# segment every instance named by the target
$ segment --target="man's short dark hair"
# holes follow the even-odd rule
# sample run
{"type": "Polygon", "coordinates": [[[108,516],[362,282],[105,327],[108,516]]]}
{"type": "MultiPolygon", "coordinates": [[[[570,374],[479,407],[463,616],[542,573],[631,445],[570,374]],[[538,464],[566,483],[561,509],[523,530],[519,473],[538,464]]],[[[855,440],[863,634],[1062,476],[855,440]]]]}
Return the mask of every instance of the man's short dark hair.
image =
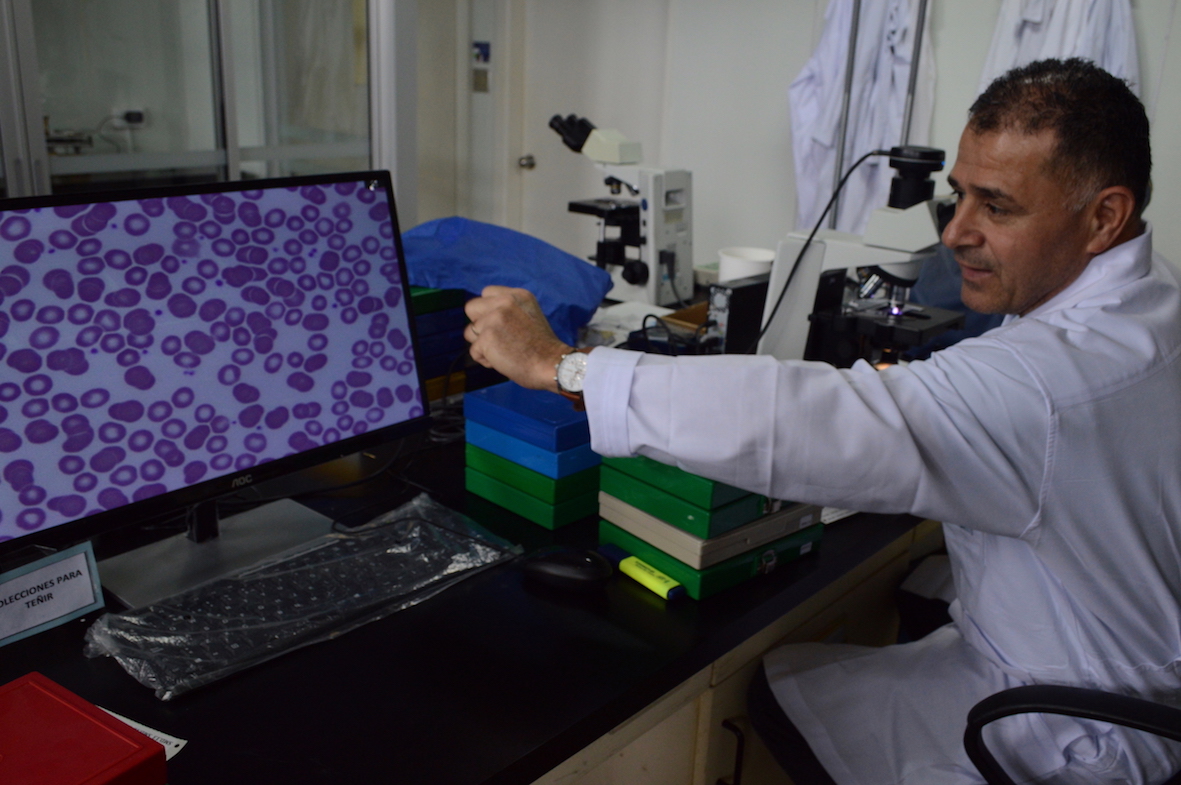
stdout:
{"type": "Polygon", "coordinates": [[[1151,165],[1149,123],[1142,103],[1125,83],[1093,63],[1078,57],[1065,60],[1047,59],[1016,68],[996,79],[975,101],[969,111],[968,129],[978,133],[1005,131],[1035,134],[1047,129],[1056,133],[1057,145],[1048,170],[1065,179],[1069,188],[1077,194],[1079,210],[1104,188],[1120,185],[1133,191],[1138,217],[1149,200],[1151,165]]]}

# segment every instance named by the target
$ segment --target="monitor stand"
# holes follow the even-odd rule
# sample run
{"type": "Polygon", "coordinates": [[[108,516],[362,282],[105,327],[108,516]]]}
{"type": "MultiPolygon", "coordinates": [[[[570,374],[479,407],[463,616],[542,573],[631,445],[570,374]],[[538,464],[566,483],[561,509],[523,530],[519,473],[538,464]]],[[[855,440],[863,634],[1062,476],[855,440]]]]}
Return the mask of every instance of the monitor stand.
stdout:
{"type": "Polygon", "coordinates": [[[332,519],[290,499],[282,499],[218,521],[219,536],[199,543],[192,540],[185,534],[179,534],[99,562],[98,567],[102,585],[129,608],[139,608],[248,566],[331,532],[332,519]]]}

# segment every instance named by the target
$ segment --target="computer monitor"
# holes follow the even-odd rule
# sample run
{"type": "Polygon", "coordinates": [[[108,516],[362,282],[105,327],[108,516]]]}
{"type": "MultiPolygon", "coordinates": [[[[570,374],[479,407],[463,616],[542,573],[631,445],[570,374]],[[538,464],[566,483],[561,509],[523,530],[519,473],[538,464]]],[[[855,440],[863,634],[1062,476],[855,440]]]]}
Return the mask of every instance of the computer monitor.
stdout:
{"type": "MultiPolygon", "coordinates": [[[[417,363],[407,278],[389,173],[362,172],[97,194],[43,197],[0,202],[0,559],[27,545],[62,547],[169,512],[188,510],[194,522],[189,539],[204,540],[216,535],[212,501],[238,489],[402,437],[427,425],[428,408],[417,363]]],[[[285,520],[261,521],[262,528],[283,528],[285,520]]]]}

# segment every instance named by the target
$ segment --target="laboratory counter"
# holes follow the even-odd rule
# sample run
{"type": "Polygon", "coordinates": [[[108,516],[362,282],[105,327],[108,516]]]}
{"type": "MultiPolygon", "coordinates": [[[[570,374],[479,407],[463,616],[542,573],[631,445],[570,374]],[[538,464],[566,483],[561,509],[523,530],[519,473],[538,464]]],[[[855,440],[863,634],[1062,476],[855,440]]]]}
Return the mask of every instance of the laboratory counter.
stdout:
{"type": "MultiPolygon", "coordinates": [[[[98,705],[189,742],[168,765],[171,785],[380,782],[452,784],[531,783],[544,775],[767,630],[916,529],[920,521],[908,516],[858,515],[830,525],[816,552],[706,600],[666,602],[624,576],[614,576],[604,591],[584,598],[526,582],[517,560],[493,565],[422,603],[334,639],[302,648],[166,702],[133,680],[113,659],[83,657],[83,636],[94,614],[0,649],[0,684],[36,670],[98,705]]],[[[464,492],[462,441],[416,453],[398,467],[399,475],[431,490],[434,497],[529,550],[551,542],[595,545],[596,519],[583,520],[551,532],[464,492]]],[[[372,506],[399,484],[382,478],[307,503],[334,517],[372,506]]]]}

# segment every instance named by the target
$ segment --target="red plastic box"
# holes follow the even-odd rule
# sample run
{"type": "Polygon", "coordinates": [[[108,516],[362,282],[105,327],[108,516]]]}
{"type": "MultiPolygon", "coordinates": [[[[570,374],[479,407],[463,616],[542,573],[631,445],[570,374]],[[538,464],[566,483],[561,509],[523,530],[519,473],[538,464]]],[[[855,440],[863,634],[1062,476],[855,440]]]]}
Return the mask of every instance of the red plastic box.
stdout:
{"type": "Polygon", "coordinates": [[[161,745],[42,675],[34,672],[0,687],[0,783],[27,785],[164,785],[167,780],[165,752],[161,745]]]}

